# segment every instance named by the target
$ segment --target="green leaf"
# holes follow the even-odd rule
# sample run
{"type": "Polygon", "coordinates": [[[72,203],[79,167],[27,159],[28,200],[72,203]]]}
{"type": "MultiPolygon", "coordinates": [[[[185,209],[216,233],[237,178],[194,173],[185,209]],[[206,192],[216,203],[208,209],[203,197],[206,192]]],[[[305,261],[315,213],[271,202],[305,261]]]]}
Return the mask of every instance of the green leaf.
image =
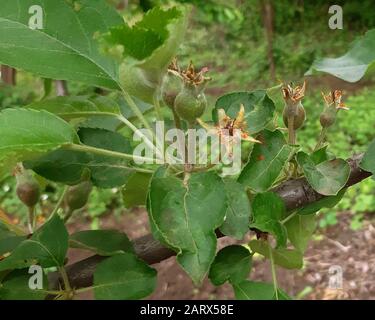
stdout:
{"type": "Polygon", "coordinates": [[[254,147],[249,160],[243,169],[239,177],[238,181],[243,184],[258,192],[262,192],[268,190],[278,178],[290,156],[292,149],[289,145],[287,145],[283,135],[280,131],[276,131],[272,132],[265,129],[257,138],[263,144],[256,144],[254,147]]]}
{"type": "MultiPolygon", "coordinates": [[[[44,300],[47,294],[41,290],[35,289],[30,289],[29,285],[29,281],[32,274],[29,274],[27,268],[22,270],[16,270],[7,275],[4,280],[0,284],[0,300],[44,300]]],[[[43,273],[43,285],[47,291],[47,278],[43,273]]]]}
{"type": "Polygon", "coordinates": [[[21,242],[9,256],[0,262],[0,271],[4,270],[17,268],[18,269],[34,264],[38,264],[44,268],[47,268],[57,266],[63,266],[65,257],[68,247],[68,234],[64,224],[58,215],[55,215],[33,234],[31,238],[21,242]]]}
{"type": "MultiPolygon", "coordinates": [[[[103,188],[110,188],[124,185],[131,174],[134,172],[129,165],[129,161],[121,159],[84,152],[60,149],[46,155],[36,160],[26,162],[25,167],[33,170],[37,173],[45,178],[50,180],[67,184],[74,185],[81,181],[83,176],[86,176],[88,171],[94,185],[103,188]]],[[[129,141],[119,133],[102,129],[84,128],[80,128],[79,135],[82,143],[94,147],[124,153],[131,153],[131,149],[129,141]]]]}
{"type": "Polygon", "coordinates": [[[218,109],[224,109],[227,115],[233,119],[236,117],[240,109],[240,105],[243,104],[245,109],[245,117],[248,127],[248,133],[253,134],[259,132],[265,128],[272,119],[275,108],[273,101],[268,96],[266,90],[259,90],[251,92],[237,92],[224,95],[218,99],[212,112],[212,118],[216,123],[218,120],[218,109]]]}
{"type": "Polygon", "coordinates": [[[372,173],[375,174],[375,138],[370,144],[360,163],[360,166],[362,169],[372,173]]]}
{"type": "MultiPolygon", "coordinates": [[[[300,251],[284,248],[271,248],[273,257],[274,263],[284,268],[289,269],[301,269],[303,266],[303,255],[300,251]]],[[[248,243],[252,251],[260,254],[269,259],[270,257],[269,245],[266,241],[262,240],[252,240],[248,243]]]]}
{"type": "Polygon", "coordinates": [[[7,225],[10,222],[4,220],[8,218],[3,218],[1,212],[0,213],[0,240],[2,240],[11,237],[15,236],[16,234],[8,229],[7,225]],[[5,224],[6,221],[7,224],[5,224]]]}
{"type": "Polygon", "coordinates": [[[340,190],[345,186],[350,174],[350,168],[348,164],[345,160],[341,159],[336,159],[322,162],[316,165],[312,159],[304,152],[299,152],[297,155],[297,159],[298,163],[302,168],[307,180],[314,190],[323,195],[331,196],[332,195],[337,195],[340,190]]]}
{"type": "Polygon", "coordinates": [[[110,115],[113,116],[121,115],[120,107],[116,101],[104,96],[61,96],[34,102],[26,107],[37,110],[44,110],[57,115],[65,120],[69,120],[79,118],[86,118],[94,116],[110,115]]]}
{"type": "Polygon", "coordinates": [[[97,265],[94,275],[94,284],[93,286],[95,298],[101,300],[116,300],[139,299],[143,298],[151,294],[154,290],[156,286],[156,271],[140,260],[135,255],[128,253],[123,253],[112,256],[106,259],[97,265]]]}
{"type": "Polygon", "coordinates": [[[334,196],[327,196],[317,201],[307,205],[302,208],[298,210],[298,214],[301,215],[309,215],[318,212],[320,209],[325,208],[332,208],[338,204],[341,200],[346,192],[347,188],[343,188],[345,189],[340,190],[338,194],[334,196]]]}
{"type": "Polygon", "coordinates": [[[34,73],[46,78],[80,81],[95,86],[112,88],[118,88],[118,65],[111,59],[102,55],[95,37],[96,33],[106,33],[110,27],[123,23],[122,17],[104,1],[80,0],[79,7],[75,6],[72,1],[60,0],[51,1],[37,0],[25,0],[19,1],[3,0],[0,15],[0,63],[23,69],[34,73]],[[29,26],[31,15],[28,9],[35,5],[39,5],[43,10],[43,29],[32,30],[29,26]]]}
{"type": "Polygon", "coordinates": [[[285,223],[285,226],[287,230],[288,237],[290,241],[296,249],[303,253],[305,252],[309,241],[315,230],[317,225],[316,216],[312,214],[310,215],[298,215],[298,214],[285,223]]]}
{"type": "Polygon", "coordinates": [[[120,68],[120,81],[123,88],[130,94],[146,102],[151,102],[158,86],[161,82],[162,77],[172,59],[175,55],[184,37],[186,26],[186,13],[183,6],[179,6],[166,10],[156,7],[146,13],[142,20],[136,23],[131,27],[126,24],[116,27],[111,28],[109,33],[105,38],[109,44],[117,46],[122,46],[125,59],[120,68]]]}
{"type": "Polygon", "coordinates": [[[252,264],[252,257],[248,249],[242,246],[236,245],[232,245],[226,247],[219,251],[211,267],[209,274],[209,278],[215,286],[219,286],[223,284],[228,281],[233,284],[240,282],[247,278],[250,272],[252,264]]]}
{"type": "Polygon", "coordinates": [[[20,243],[26,239],[26,236],[19,236],[11,235],[8,237],[4,237],[4,238],[0,236],[0,257],[5,254],[8,253],[12,252],[20,243]]]}
{"type": "Polygon", "coordinates": [[[316,165],[325,161],[330,160],[329,156],[327,152],[327,147],[329,146],[324,146],[324,147],[317,150],[312,153],[311,153],[310,157],[311,159],[316,165]]]}
{"type": "MultiPolygon", "coordinates": [[[[261,282],[257,282],[245,280],[243,282],[233,285],[234,290],[236,299],[241,300],[276,300],[275,292],[273,284],[261,282]]],[[[276,289],[278,290],[278,296],[279,300],[289,300],[291,299],[285,292],[280,289],[276,289]]]]}
{"type": "MultiPolygon", "coordinates": [[[[119,99],[119,103],[120,109],[124,117],[128,119],[129,120],[131,120],[136,117],[133,110],[125,99],[119,99]]],[[[138,107],[140,111],[144,114],[151,110],[154,110],[154,105],[149,103],[147,103],[141,100],[136,97],[132,97],[132,98],[138,107]]]]}
{"type": "Polygon", "coordinates": [[[126,208],[131,208],[137,206],[145,206],[146,204],[147,195],[150,182],[152,175],[149,173],[145,173],[137,172],[132,174],[124,186],[122,190],[123,201],[126,208]]]}
{"type": "Polygon", "coordinates": [[[61,119],[54,115],[44,111],[39,111],[23,109],[5,109],[0,114],[0,134],[1,138],[0,143],[0,177],[5,174],[9,173],[14,165],[18,162],[37,157],[47,152],[58,148],[63,145],[79,141],[78,137],[72,127],[61,119]]]}
{"type": "Polygon", "coordinates": [[[223,222],[227,207],[224,182],[214,172],[193,173],[185,186],[181,180],[174,177],[162,176],[163,170],[158,170],[152,179],[148,199],[148,210],[154,236],[159,239],[177,252],[177,261],[190,276],[196,285],[201,283],[215,257],[217,240],[215,231],[223,222]]]}
{"type": "Polygon", "coordinates": [[[365,75],[368,70],[373,68],[375,64],[375,30],[369,30],[364,36],[357,39],[351,46],[348,52],[343,56],[336,58],[325,58],[314,61],[310,69],[305,75],[311,75],[316,72],[324,72],[349,82],[357,82],[365,75]]]}
{"type": "Polygon", "coordinates": [[[246,192],[243,186],[237,182],[232,180],[226,180],[225,183],[225,188],[227,195],[228,203],[228,207],[226,213],[224,224],[220,227],[220,231],[225,235],[230,236],[239,240],[243,239],[243,238],[248,231],[248,225],[250,220],[251,212],[251,208],[249,200],[246,192]]]}
{"type": "Polygon", "coordinates": [[[87,230],[85,231],[80,231],[70,235],[69,243],[70,247],[75,248],[83,249],[92,251],[100,255],[105,256],[110,256],[115,254],[127,252],[130,253],[135,253],[132,245],[126,234],[118,231],[112,230],[87,230]]]}
{"type": "Polygon", "coordinates": [[[285,227],[279,221],[285,216],[286,210],[285,205],[282,199],[276,194],[272,192],[267,192],[265,193],[257,194],[254,199],[252,203],[253,213],[253,220],[250,224],[250,228],[254,228],[264,232],[270,233],[275,236],[277,243],[277,247],[285,247],[287,240],[287,235],[285,227]]]}

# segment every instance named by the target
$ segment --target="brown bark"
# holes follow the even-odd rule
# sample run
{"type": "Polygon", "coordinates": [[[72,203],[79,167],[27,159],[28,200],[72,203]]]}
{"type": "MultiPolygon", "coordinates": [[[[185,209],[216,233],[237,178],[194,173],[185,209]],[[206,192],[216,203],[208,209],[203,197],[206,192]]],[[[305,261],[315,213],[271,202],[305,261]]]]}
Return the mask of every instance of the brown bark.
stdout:
{"type": "MultiPolygon", "coordinates": [[[[312,189],[304,178],[290,180],[283,183],[279,186],[273,189],[284,201],[289,212],[317,201],[324,197],[312,189]]],[[[135,250],[138,256],[148,264],[152,264],[160,262],[176,254],[173,250],[167,248],[161,244],[149,234],[133,241],[135,250]]],[[[93,275],[96,265],[106,258],[98,255],[94,255],[90,257],[66,267],[67,272],[72,286],[76,288],[89,287],[93,282],[93,275]]],[[[349,187],[371,176],[371,173],[361,170],[359,164],[362,158],[362,153],[347,160],[351,168],[351,173],[348,181],[345,187],[349,187]]],[[[56,289],[59,283],[59,273],[52,273],[49,277],[50,287],[56,289]]],[[[224,237],[221,233],[217,231],[217,237],[224,237]]]]}
{"type": "Polygon", "coordinates": [[[1,78],[5,84],[12,85],[12,86],[16,85],[16,70],[13,68],[5,65],[1,65],[1,78]]]}

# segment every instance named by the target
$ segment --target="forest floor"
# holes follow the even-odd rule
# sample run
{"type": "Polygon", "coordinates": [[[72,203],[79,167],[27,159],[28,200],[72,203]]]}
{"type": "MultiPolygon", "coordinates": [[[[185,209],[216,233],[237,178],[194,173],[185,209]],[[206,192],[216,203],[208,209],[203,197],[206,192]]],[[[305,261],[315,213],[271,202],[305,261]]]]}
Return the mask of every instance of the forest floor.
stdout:
{"type": "MultiPolygon", "coordinates": [[[[339,223],[324,230],[320,229],[310,244],[305,256],[305,264],[303,270],[286,270],[278,268],[277,275],[279,286],[290,295],[302,299],[375,299],[375,217],[373,213],[365,216],[366,222],[361,230],[354,231],[349,228],[351,214],[341,212],[338,216],[339,223]],[[334,276],[335,270],[342,270],[342,288],[335,289],[331,286],[340,282],[340,275],[334,276]]],[[[148,298],[165,300],[180,299],[234,299],[233,293],[230,285],[224,285],[220,287],[215,287],[206,279],[200,288],[194,286],[188,277],[176,262],[174,256],[154,266],[158,272],[158,289],[148,298]]],[[[144,210],[136,210],[117,218],[110,215],[101,218],[101,228],[123,230],[132,240],[150,232],[148,223],[147,214],[144,210]]],[[[260,281],[272,281],[269,262],[258,256],[254,260],[250,279],[260,281]]],[[[69,226],[70,232],[88,229],[88,221],[77,220],[69,226]]],[[[69,264],[88,256],[86,252],[79,250],[72,250],[69,256],[69,264]]],[[[232,244],[233,241],[224,238],[219,240],[219,248],[232,244]]],[[[82,299],[90,299],[92,294],[86,294],[78,297],[82,299]]]]}

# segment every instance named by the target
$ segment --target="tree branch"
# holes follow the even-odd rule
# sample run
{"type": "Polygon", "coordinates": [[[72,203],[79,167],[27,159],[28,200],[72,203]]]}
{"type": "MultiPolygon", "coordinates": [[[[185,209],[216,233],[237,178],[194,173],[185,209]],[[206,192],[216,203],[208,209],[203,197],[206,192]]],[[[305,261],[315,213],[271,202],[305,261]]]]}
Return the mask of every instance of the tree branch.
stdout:
{"type": "MultiPolygon", "coordinates": [[[[288,211],[297,209],[322,199],[325,196],[320,195],[310,187],[305,178],[290,180],[283,183],[272,190],[278,194],[284,201],[288,211]]],[[[70,283],[75,288],[89,287],[93,282],[93,274],[97,264],[107,258],[99,255],[94,255],[66,267],[70,283]]],[[[149,234],[133,241],[135,250],[139,258],[150,264],[158,263],[176,254],[174,251],[165,247],[157,241],[149,234]]],[[[351,173],[348,181],[345,187],[349,187],[371,176],[371,173],[361,170],[359,164],[362,158],[363,154],[355,155],[351,158],[347,160],[351,168],[351,173]]],[[[57,289],[61,280],[58,273],[51,273],[49,276],[50,289],[57,289]]],[[[217,232],[218,237],[224,236],[217,232]]]]}

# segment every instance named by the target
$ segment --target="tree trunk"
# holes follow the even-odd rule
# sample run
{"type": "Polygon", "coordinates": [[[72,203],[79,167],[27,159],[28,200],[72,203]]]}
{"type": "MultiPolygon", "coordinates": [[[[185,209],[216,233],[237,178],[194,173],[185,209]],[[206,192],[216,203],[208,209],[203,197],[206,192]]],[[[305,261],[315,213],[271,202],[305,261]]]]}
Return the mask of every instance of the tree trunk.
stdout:
{"type": "Polygon", "coordinates": [[[5,65],[1,65],[1,78],[5,84],[12,85],[12,86],[16,85],[16,70],[13,68],[5,65]]]}
{"type": "Polygon", "coordinates": [[[265,29],[266,36],[267,42],[267,54],[269,63],[270,75],[273,82],[276,78],[275,71],[275,64],[273,56],[273,28],[274,30],[273,24],[273,20],[274,12],[272,4],[272,0],[261,0],[261,7],[263,24],[265,29]]]}

